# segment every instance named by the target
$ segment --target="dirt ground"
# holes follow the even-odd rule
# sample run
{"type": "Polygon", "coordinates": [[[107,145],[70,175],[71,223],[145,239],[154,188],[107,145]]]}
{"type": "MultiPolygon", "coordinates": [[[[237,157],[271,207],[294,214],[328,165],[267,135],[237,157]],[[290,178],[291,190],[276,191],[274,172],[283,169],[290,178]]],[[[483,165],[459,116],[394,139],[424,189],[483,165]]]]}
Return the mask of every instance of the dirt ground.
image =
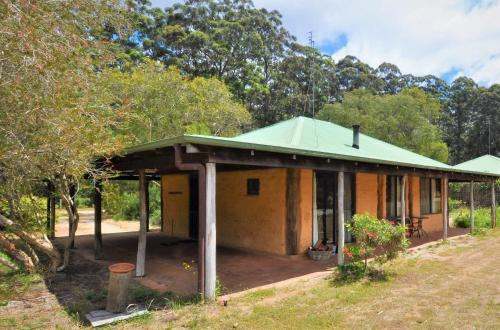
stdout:
{"type": "MultiPolygon", "coordinates": [[[[103,234],[111,233],[128,232],[139,231],[139,221],[116,221],[105,216],[104,217],[101,224],[101,230],[103,234]]],[[[94,213],[93,209],[79,209],[80,221],[77,230],[76,235],[94,235],[94,213]]],[[[61,215],[58,219],[56,225],[56,237],[61,237],[68,236],[68,227],[67,216],[61,215]]]]}

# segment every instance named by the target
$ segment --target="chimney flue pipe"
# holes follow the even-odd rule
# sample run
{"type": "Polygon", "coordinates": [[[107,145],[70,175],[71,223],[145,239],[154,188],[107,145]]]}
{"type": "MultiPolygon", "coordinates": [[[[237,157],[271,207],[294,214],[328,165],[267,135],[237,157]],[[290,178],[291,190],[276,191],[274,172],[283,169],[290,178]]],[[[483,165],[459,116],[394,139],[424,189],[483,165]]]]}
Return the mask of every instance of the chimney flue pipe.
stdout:
{"type": "Polygon", "coordinates": [[[356,125],[352,125],[353,133],[353,142],[352,147],[358,149],[359,149],[359,139],[360,125],[354,124],[356,125]]]}

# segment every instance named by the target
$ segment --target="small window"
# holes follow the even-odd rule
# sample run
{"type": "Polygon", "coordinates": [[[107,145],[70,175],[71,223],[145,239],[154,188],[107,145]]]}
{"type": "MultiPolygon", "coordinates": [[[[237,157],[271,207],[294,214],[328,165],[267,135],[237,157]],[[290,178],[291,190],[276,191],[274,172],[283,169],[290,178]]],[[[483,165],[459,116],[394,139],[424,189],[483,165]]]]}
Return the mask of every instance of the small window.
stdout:
{"type": "Polygon", "coordinates": [[[250,178],[248,179],[247,180],[247,195],[259,195],[260,187],[260,180],[257,178],[250,178]]]}
{"type": "Polygon", "coordinates": [[[424,214],[437,213],[441,212],[441,179],[437,178],[421,178],[420,183],[421,213],[424,214]]]}

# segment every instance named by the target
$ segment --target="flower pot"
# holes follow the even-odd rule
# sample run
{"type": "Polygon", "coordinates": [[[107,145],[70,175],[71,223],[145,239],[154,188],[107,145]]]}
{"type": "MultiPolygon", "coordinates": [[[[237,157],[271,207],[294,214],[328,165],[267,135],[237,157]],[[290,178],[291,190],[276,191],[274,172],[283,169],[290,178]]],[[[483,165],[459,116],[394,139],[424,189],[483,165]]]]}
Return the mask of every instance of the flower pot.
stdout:
{"type": "Polygon", "coordinates": [[[333,250],[334,252],[333,248],[332,250],[321,251],[313,250],[308,250],[308,257],[316,261],[324,261],[329,260],[333,255],[333,250]]]}

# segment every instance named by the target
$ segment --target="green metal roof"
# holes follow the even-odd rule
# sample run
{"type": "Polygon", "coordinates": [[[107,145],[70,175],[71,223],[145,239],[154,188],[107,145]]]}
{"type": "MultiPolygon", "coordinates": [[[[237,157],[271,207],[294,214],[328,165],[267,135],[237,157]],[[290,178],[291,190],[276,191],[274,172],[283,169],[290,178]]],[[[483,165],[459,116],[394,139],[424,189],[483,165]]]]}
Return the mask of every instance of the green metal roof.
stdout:
{"type": "Polygon", "coordinates": [[[486,173],[500,176],[500,158],[496,157],[492,155],[484,155],[477,158],[455,165],[454,167],[461,170],[474,171],[481,171],[486,173]]]}
{"type": "Polygon", "coordinates": [[[130,153],[171,146],[176,143],[185,144],[189,143],[261,151],[266,151],[308,156],[373,163],[396,165],[437,170],[463,172],[484,175],[479,168],[472,170],[462,170],[407,150],[360,133],[359,142],[359,149],[352,147],[353,137],[352,130],[329,122],[305,117],[297,117],[230,138],[196,135],[184,135],[136,146],[126,149],[126,153],[130,153]]]}

